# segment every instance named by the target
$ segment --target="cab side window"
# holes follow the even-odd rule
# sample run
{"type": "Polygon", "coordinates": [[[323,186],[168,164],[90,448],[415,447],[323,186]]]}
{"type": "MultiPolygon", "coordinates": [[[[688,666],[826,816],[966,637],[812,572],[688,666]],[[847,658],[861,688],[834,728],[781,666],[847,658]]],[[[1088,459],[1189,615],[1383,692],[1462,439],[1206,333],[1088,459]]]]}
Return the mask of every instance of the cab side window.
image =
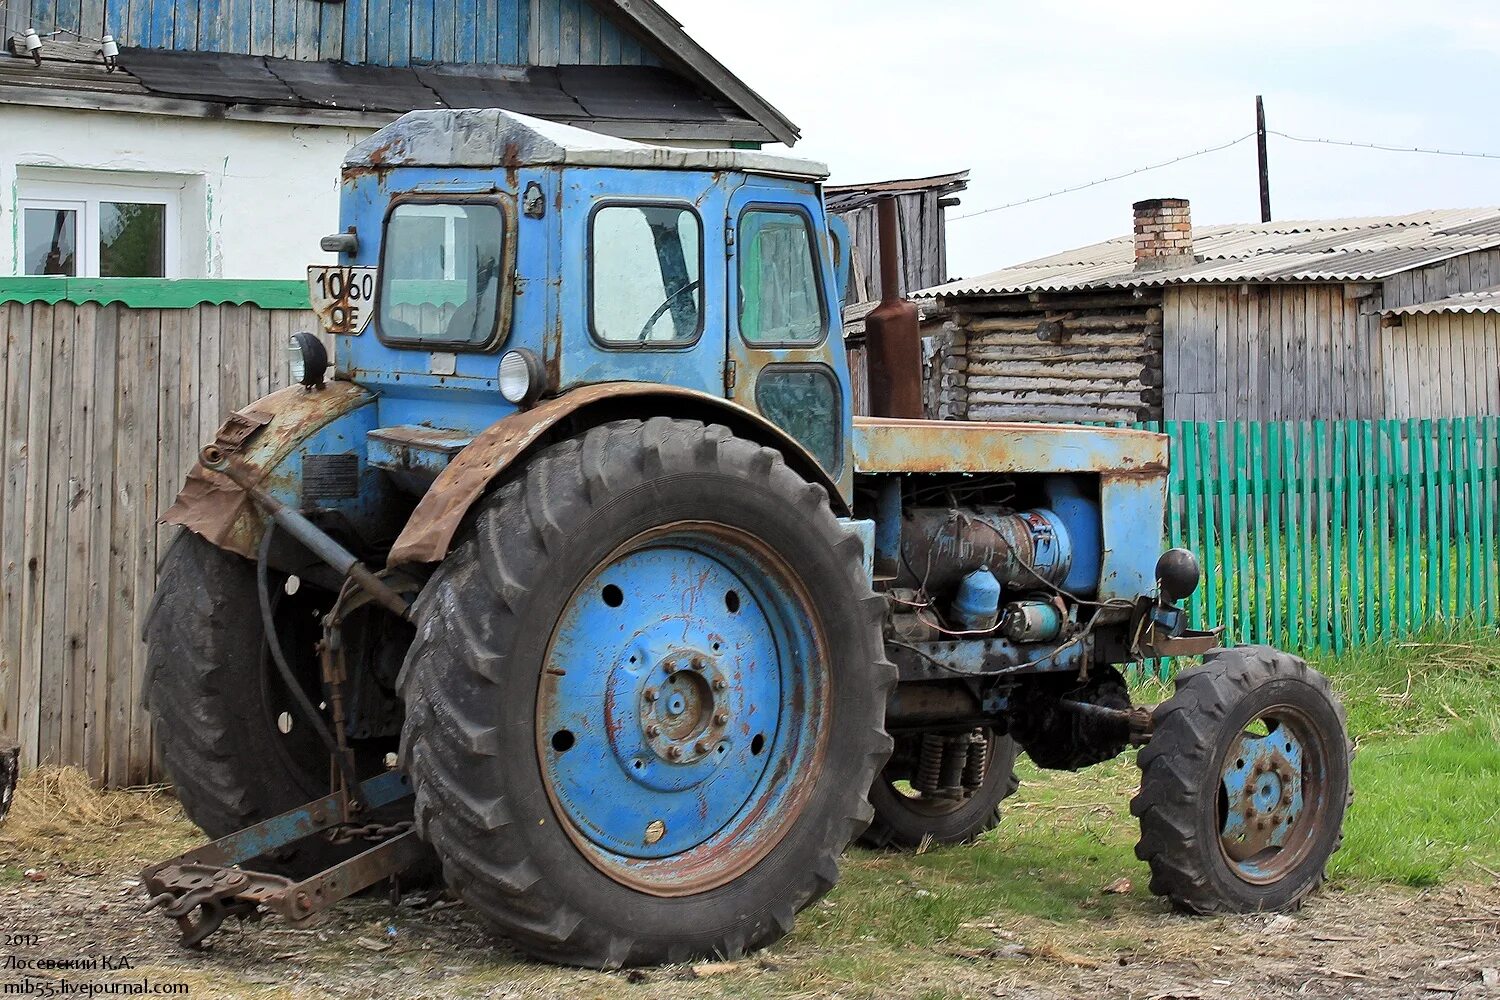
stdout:
{"type": "Polygon", "coordinates": [[[624,347],[680,346],[696,341],[702,328],[702,227],[696,214],[683,206],[616,204],[597,208],[589,224],[590,324],[594,337],[607,346],[624,347]]]}
{"type": "Polygon", "coordinates": [[[820,271],[811,221],[803,212],[787,209],[752,208],[744,212],[739,223],[740,330],[745,340],[755,346],[810,346],[822,340],[827,327],[825,306],[821,294],[820,271]]]}

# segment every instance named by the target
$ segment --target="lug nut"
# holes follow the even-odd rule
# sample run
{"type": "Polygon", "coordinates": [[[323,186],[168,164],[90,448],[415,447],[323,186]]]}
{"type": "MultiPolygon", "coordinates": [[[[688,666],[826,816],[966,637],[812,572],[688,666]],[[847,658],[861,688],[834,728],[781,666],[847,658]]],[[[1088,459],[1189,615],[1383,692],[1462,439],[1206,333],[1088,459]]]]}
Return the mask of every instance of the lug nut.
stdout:
{"type": "Polygon", "coordinates": [[[716,678],[712,684],[713,690],[721,692],[727,689],[727,682],[722,678],[716,678]]]}
{"type": "Polygon", "coordinates": [[[682,751],[681,746],[673,745],[667,748],[667,756],[672,760],[679,760],[682,756],[682,751]]]}
{"type": "Polygon", "coordinates": [[[729,713],[725,710],[719,710],[713,717],[714,724],[721,727],[727,724],[729,717],[729,713]]]}
{"type": "Polygon", "coordinates": [[[700,740],[695,745],[695,751],[700,754],[706,754],[712,749],[712,745],[710,741],[706,740],[700,740]]]}
{"type": "Polygon", "coordinates": [[[644,697],[647,702],[655,702],[660,694],[655,687],[647,687],[643,693],[644,697]]]}
{"type": "Polygon", "coordinates": [[[702,657],[694,656],[691,661],[691,665],[692,669],[701,671],[706,668],[706,663],[702,657]]]}
{"type": "Polygon", "coordinates": [[[649,737],[654,738],[660,735],[660,729],[659,725],[653,723],[648,725],[646,728],[646,733],[649,737]]]}

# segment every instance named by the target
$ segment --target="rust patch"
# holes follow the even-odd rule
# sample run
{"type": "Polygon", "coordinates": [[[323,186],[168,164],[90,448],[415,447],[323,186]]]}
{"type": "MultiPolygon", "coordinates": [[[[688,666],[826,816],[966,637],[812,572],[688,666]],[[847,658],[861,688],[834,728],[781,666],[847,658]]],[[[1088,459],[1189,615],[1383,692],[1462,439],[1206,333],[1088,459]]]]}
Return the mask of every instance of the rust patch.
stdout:
{"type": "MultiPolygon", "coordinates": [[[[375,399],[369,392],[351,383],[334,381],[312,392],[299,385],[286,387],[263,398],[235,414],[240,417],[266,418],[264,424],[245,434],[237,448],[244,448],[240,464],[262,489],[274,492],[294,485],[291,472],[279,467],[300,442],[318,429],[375,399]]],[[[223,474],[207,469],[201,462],[194,465],[176,499],[160,519],[161,523],[179,525],[199,534],[219,547],[253,559],[264,524],[247,493],[223,474]]],[[[233,416],[225,424],[220,436],[236,422],[233,416]]]]}
{"type": "Polygon", "coordinates": [[[916,420],[855,416],[853,424],[853,448],[857,473],[1027,472],[1108,472],[1156,477],[1168,472],[1167,436],[1147,431],[1067,425],[916,420]]]}
{"type": "Polygon", "coordinates": [[[758,414],[727,400],[689,389],[651,383],[618,383],[588,385],[496,422],[480,434],[442,472],[418,504],[389,555],[389,566],[437,562],[445,556],[468,510],[502,471],[540,440],[552,426],[583,409],[615,401],[631,400],[635,417],[649,417],[666,411],[691,412],[684,404],[691,404],[701,418],[704,408],[714,411],[710,418],[724,421],[735,433],[781,451],[791,467],[806,478],[824,487],[838,514],[848,513],[836,484],[800,444],[758,414]]]}

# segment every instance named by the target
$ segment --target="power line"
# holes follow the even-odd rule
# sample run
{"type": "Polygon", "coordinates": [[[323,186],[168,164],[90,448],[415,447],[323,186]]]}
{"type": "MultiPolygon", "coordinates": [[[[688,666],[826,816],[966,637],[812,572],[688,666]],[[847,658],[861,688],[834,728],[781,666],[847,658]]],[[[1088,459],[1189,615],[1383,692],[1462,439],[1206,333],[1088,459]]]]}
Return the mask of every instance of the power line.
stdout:
{"type": "MultiPolygon", "coordinates": [[[[1255,131],[1227,142],[1118,174],[1104,177],[1082,184],[971,212],[951,216],[950,221],[972,218],[1049,199],[1172,165],[1179,162],[1227,149],[1255,136],[1255,131]]],[[[1326,138],[1299,136],[1268,128],[1266,133],[1296,142],[1405,153],[1500,160],[1500,154],[1393,145],[1326,138]]]]}
{"type": "Polygon", "coordinates": [[[1164,167],[1229,148],[1255,136],[1256,132],[1251,132],[1224,143],[1175,157],[1171,159],[1133,169],[1122,173],[1101,178],[1082,184],[1035,196],[1005,204],[958,215],[952,216],[952,221],[980,216],[1007,209],[1037,202],[1065,194],[1071,193],[1164,167]]]}
{"type": "Polygon", "coordinates": [[[1431,148],[1411,147],[1326,138],[1298,136],[1275,130],[1268,130],[1269,134],[1275,135],[1295,142],[1379,150],[1384,151],[1488,159],[1500,159],[1500,154],[1476,152],[1446,150],[1431,148]]]}

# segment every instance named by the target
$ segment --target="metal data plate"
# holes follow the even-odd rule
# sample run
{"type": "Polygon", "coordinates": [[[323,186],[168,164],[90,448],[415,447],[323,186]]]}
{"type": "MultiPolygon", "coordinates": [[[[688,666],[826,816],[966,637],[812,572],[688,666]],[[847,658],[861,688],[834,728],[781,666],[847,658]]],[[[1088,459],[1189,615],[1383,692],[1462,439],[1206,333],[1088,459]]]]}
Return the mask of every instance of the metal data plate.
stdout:
{"type": "Polygon", "coordinates": [[[307,268],[310,301],[323,329],[332,335],[360,335],[369,324],[373,311],[377,268],[367,266],[314,266],[307,268]]]}

